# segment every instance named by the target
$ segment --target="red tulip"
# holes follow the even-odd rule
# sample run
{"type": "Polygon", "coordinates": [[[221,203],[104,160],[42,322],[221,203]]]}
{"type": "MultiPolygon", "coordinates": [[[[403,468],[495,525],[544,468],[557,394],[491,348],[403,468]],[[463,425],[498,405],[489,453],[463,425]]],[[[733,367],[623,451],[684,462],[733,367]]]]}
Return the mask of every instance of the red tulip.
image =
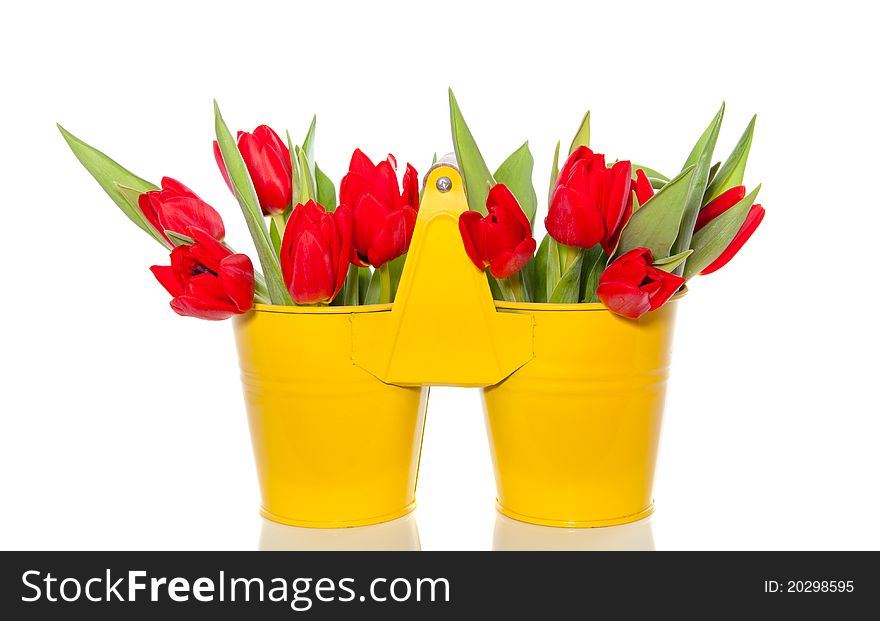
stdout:
{"type": "MultiPolygon", "coordinates": [[[[272,129],[262,124],[251,133],[238,131],[238,148],[246,165],[264,215],[272,215],[281,213],[291,206],[292,198],[292,172],[289,149],[272,129]]],[[[230,190],[234,192],[228,173],[224,164],[218,143],[214,140],[214,155],[221,172],[230,190]]]]}
{"type": "MultiPolygon", "coordinates": [[[[701,271],[700,274],[705,275],[716,271],[726,265],[748,240],[760,224],[765,214],[765,209],[759,204],[753,204],[750,209],[742,225],[728,246],[715,261],[701,271]]],[[[745,197],[746,191],[745,186],[735,186],[720,195],[700,210],[695,226],[695,232],[702,228],[712,220],[738,203],[745,197]]]]}
{"type": "Polygon", "coordinates": [[[254,270],[250,259],[244,254],[235,254],[202,229],[190,227],[185,232],[195,240],[192,245],[178,246],[171,251],[171,266],[154,266],[150,268],[157,279],[173,297],[171,304],[172,309],[180,315],[210,320],[222,320],[234,315],[247,312],[253,305],[254,287],[254,270]]]}
{"type": "Polygon", "coordinates": [[[661,307],[684,283],[685,279],[652,266],[653,259],[651,251],[646,248],[637,248],[622,255],[611,263],[600,276],[597,291],[598,298],[614,313],[633,319],[637,319],[647,312],[661,307]]]}
{"type": "Polygon", "coordinates": [[[285,283],[294,301],[299,304],[330,303],[340,291],[345,280],[352,251],[352,220],[350,208],[342,204],[335,212],[327,212],[324,207],[311,200],[295,207],[287,223],[282,241],[281,254],[281,268],[285,283]]]}
{"type": "Polygon", "coordinates": [[[409,164],[403,177],[403,190],[399,188],[396,172],[396,161],[392,155],[375,165],[357,148],[353,154],[348,172],[342,180],[340,186],[340,203],[351,208],[354,222],[352,262],[362,267],[370,264],[378,268],[408,251],[418,211],[418,178],[416,170],[409,164]]]}
{"type": "Polygon", "coordinates": [[[169,177],[163,177],[161,184],[162,189],[150,191],[140,195],[138,199],[138,206],[150,224],[168,241],[164,231],[169,230],[184,235],[190,226],[201,229],[217,240],[222,240],[225,235],[224,224],[219,214],[185,185],[169,177]]]}
{"type": "Polygon", "coordinates": [[[607,254],[612,255],[622,229],[632,212],[631,179],[631,163],[627,161],[616,162],[611,168],[606,167],[604,155],[593,153],[588,147],[582,146],[570,155],[560,171],[551,197],[549,210],[545,222],[547,230],[554,239],[566,245],[582,248],[589,248],[599,243],[607,254]]]}
{"type": "Polygon", "coordinates": [[[515,197],[505,185],[497,184],[490,189],[486,203],[488,215],[484,216],[474,211],[466,211],[461,214],[459,221],[459,227],[466,252],[477,267],[483,270],[488,265],[493,276],[497,278],[506,278],[520,271],[532,257],[536,248],[536,243],[532,235],[530,224],[515,197]]]}

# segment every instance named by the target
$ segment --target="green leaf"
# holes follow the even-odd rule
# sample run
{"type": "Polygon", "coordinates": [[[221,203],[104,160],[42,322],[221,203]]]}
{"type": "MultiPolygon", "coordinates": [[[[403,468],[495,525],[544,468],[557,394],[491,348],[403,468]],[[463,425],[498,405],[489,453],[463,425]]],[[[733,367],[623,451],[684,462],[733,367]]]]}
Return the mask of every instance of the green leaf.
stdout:
{"type": "Polygon", "coordinates": [[[360,304],[365,304],[366,297],[371,279],[371,271],[369,267],[358,267],[358,299],[360,304]]]}
{"type": "Polygon", "coordinates": [[[319,168],[316,162],[315,166],[316,182],[316,190],[318,203],[324,206],[327,211],[333,212],[336,208],[336,191],[333,181],[319,168]]]}
{"type": "Polygon", "coordinates": [[[299,170],[299,164],[296,153],[296,149],[292,142],[289,132],[287,130],[286,135],[287,144],[290,156],[291,170],[292,196],[292,203],[294,207],[302,202],[302,189],[301,178],[299,170]]]}
{"type": "Polygon", "coordinates": [[[311,169],[305,151],[299,147],[296,147],[295,150],[300,172],[301,189],[300,202],[304,203],[310,200],[316,200],[316,192],[315,183],[312,175],[307,172],[311,169]]]}
{"type": "Polygon", "coordinates": [[[515,151],[499,166],[494,176],[496,182],[506,185],[516,198],[530,222],[534,220],[537,209],[537,197],[532,182],[534,160],[527,141],[515,151]]]}
{"type": "Polygon", "coordinates": [[[693,253],[693,249],[688,249],[688,250],[669,257],[653,261],[652,266],[670,273],[679,265],[683,262],[693,253]]]}
{"type": "Polygon", "coordinates": [[[270,232],[270,239],[273,248],[276,255],[280,255],[281,250],[282,236],[278,229],[277,224],[274,218],[270,220],[269,228],[270,232]]]}
{"type": "Polygon", "coordinates": [[[710,181],[703,200],[703,205],[707,204],[725,191],[733,187],[742,185],[747,161],[753,138],[756,116],[753,116],[733,150],[724,163],[710,181]]]}
{"type": "Polygon", "coordinates": [[[159,189],[157,186],[133,174],[103,153],[74,136],[59,124],[58,128],[74,155],[127,217],[136,225],[169,250],[172,246],[149,223],[143,215],[137,203],[137,197],[146,192],[159,189]]]}
{"type": "Polygon", "coordinates": [[[669,178],[656,170],[642,165],[633,163],[632,166],[632,174],[634,181],[636,178],[636,171],[641,169],[647,177],[659,180],[667,184],[670,180],[669,178]]]}
{"type": "Polygon", "coordinates": [[[632,214],[634,214],[641,208],[636,191],[632,189],[632,214]]]}
{"type": "Polygon", "coordinates": [[[683,274],[686,279],[693,277],[717,259],[729,245],[742,226],[761,188],[760,184],[754,191],[745,197],[735,205],[710,221],[693,236],[693,253],[687,260],[683,274]]]}
{"type": "Polygon", "coordinates": [[[166,229],[164,232],[165,234],[171,241],[174,246],[191,245],[196,242],[192,237],[185,235],[166,229]]]}
{"type": "Polygon", "coordinates": [[[712,167],[710,168],[707,180],[707,186],[711,184],[715,177],[721,165],[720,161],[712,165],[712,167]]]}
{"type": "Polygon", "coordinates": [[[561,141],[558,141],[555,149],[551,171],[550,183],[548,193],[548,201],[552,198],[552,194],[559,174],[559,157],[561,141]]]}
{"type": "Polygon", "coordinates": [[[559,242],[551,237],[548,243],[548,248],[545,273],[545,284],[546,288],[545,299],[549,301],[561,277],[561,250],[559,242]]]}
{"type": "Polygon", "coordinates": [[[477,145],[461,113],[451,88],[449,88],[449,99],[452,139],[458,165],[463,177],[469,208],[482,214],[487,215],[486,200],[489,189],[495,182],[477,145]]]}
{"type": "Polygon", "coordinates": [[[631,250],[641,247],[649,248],[654,256],[660,258],[667,257],[679,234],[681,222],[686,204],[685,200],[687,196],[695,170],[692,165],[668,183],[633,214],[622,232],[615,256],[619,256],[631,250]]]}
{"type": "Polygon", "coordinates": [[[317,176],[316,169],[314,144],[315,142],[316,120],[316,116],[314,114],[301,148],[304,154],[306,166],[301,168],[301,170],[307,170],[313,188],[316,187],[316,182],[317,176]]]}
{"type": "Polygon", "coordinates": [[[214,103],[215,121],[215,130],[223,161],[234,189],[235,196],[238,201],[254,243],[266,282],[271,304],[288,305],[293,304],[283,280],[277,255],[273,251],[256,194],[245,164],[237,147],[236,142],[223,119],[218,105],[215,99],[214,103]]]}
{"type": "Polygon", "coordinates": [[[549,246],[550,238],[549,234],[546,234],[538,247],[535,257],[523,268],[523,277],[532,302],[547,302],[547,287],[546,283],[547,273],[547,262],[549,254],[549,246]]]}
{"type": "MultiPolygon", "coordinates": [[[[722,104],[718,112],[700,138],[689,156],[684,169],[694,165],[694,171],[689,183],[686,194],[683,200],[684,204],[679,233],[671,251],[657,256],[663,257],[682,252],[690,248],[695,223],[702,204],[703,196],[705,192],[714,149],[716,144],[726,105],[722,104]]],[[[680,275],[687,263],[677,266],[675,273],[680,275]]]]}
{"type": "Polygon", "coordinates": [[[582,269],[583,269],[581,289],[580,292],[580,300],[587,303],[597,301],[596,292],[599,278],[606,267],[608,258],[605,254],[600,245],[597,245],[585,251],[582,269]]]}
{"type": "Polygon", "coordinates": [[[571,265],[562,276],[548,300],[549,303],[561,304],[576,303],[579,301],[580,286],[582,271],[582,265],[584,258],[584,252],[580,252],[571,265]]]}
{"type": "Polygon", "coordinates": [[[388,262],[391,276],[391,301],[394,300],[398,289],[407,255],[406,253],[388,262]]]}
{"type": "Polygon", "coordinates": [[[570,156],[578,147],[583,146],[589,147],[590,139],[590,111],[587,111],[575,136],[571,144],[569,151],[570,156]]]}
{"type": "Polygon", "coordinates": [[[498,280],[487,271],[485,271],[488,281],[493,300],[503,301],[505,298],[501,287],[498,282],[498,280]]]}

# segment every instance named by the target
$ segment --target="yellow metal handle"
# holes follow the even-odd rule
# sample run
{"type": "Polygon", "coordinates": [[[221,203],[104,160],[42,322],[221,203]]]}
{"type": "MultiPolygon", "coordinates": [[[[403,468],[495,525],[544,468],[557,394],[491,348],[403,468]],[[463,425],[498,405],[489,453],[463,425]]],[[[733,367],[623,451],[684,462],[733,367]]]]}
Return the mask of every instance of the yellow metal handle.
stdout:
{"type": "Polygon", "coordinates": [[[485,386],[497,384],[533,358],[533,320],[532,314],[497,312],[485,273],[475,266],[465,252],[458,227],[458,216],[468,208],[461,176],[453,165],[441,162],[429,172],[415,229],[399,287],[391,312],[352,314],[352,362],[387,383],[405,386],[428,385],[485,386]]]}

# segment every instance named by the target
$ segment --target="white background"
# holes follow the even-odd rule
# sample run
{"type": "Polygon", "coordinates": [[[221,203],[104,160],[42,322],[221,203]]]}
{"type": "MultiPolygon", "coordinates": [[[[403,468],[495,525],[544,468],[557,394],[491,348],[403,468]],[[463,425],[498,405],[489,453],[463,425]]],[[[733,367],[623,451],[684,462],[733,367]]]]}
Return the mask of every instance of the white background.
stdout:
{"type": "MultiPolygon", "coordinates": [[[[166,259],[158,246],[128,222],[71,155],[53,124],[57,121],[147,179],[175,176],[194,189],[224,214],[230,243],[247,248],[247,231],[211,157],[212,99],[218,98],[230,127],[249,130],[264,122],[301,138],[314,111],[318,113],[318,162],[338,182],[356,145],[377,158],[390,151],[424,172],[434,151],[450,151],[446,87],[451,85],[492,168],[527,138],[536,157],[536,192],[545,197],[553,145],[560,137],[566,146],[586,109],[592,110],[594,148],[674,173],[723,99],[729,105],[717,153],[726,155],[754,111],[759,117],[746,180],[750,188],[762,181],[767,218],[743,252],[721,272],[694,282],[680,312],[658,473],[653,534],[658,549],[878,549],[880,451],[877,391],[878,297],[877,16],[871,3],[737,3],[372,2],[366,3],[153,2],[136,7],[116,2],[8,3],[0,10],[2,223],[2,388],[0,392],[0,548],[255,548],[260,534],[257,489],[230,325],[179,318],[147,268],[166,259]]],[[[489,549],[493,543],[494,484],[477,392],[443,388],[432,393],[420,476],[418,526],[423,549],[489,549]]]]}

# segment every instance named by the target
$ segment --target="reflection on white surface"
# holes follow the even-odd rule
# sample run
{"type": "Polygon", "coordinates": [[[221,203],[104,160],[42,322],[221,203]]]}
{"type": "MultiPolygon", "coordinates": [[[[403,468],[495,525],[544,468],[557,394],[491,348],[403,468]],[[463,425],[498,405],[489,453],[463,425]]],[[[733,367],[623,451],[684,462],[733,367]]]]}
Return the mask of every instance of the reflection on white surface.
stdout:
{"type": "Polygon", "coordinates": [[[258,550],[266,551],[419,551],[421,547],[414,512],[397,519],[376,525],[346,528],[308,528],[289,526],[263,519],[258,550]]]}
{"type": "Polygon", "coordinates": [[[516,521],[497,512],[494,533],[493,550],[500,551],[533,550],[610,551],[651,551],[655,550],[651,521],[650,517],[628,524],[614,526],[591,528],[565,528],[541,526],[516,521]]]}

